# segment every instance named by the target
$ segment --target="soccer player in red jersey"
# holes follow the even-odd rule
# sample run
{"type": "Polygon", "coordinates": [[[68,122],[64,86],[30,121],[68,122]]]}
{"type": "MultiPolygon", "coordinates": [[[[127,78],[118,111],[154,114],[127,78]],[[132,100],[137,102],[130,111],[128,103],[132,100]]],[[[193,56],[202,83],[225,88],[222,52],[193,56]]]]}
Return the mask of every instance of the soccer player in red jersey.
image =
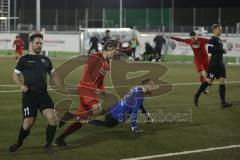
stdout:
{"type": "Polygon", "coordinates": [[[100,101],[98,98],[98,93],[100,93],[105,94],[104,87],[104,78],[106,74],[109,69],[109,58],[111,58],[117,50],[118,44],[117,42],[112,40],[108,40],[104,45],[102,53],[98,52],[95,53],[90,56],[87,62],[87,65],[84,67],[82,76],[79,82],[78,90],[78,94],[80,99],[80,105],[78,109],[75,113],[66,112],[59,122],[59,127],[62,127],[65,123],[67,121],[73,118],[75,118],[75,122],[74,122],[56,139],[55,143],[60,146],[67,146],[67,145],[64,140],[64,138],[75,132],[83,126],[83,124],[79,121],[82,120],[87,120],[89,116],[98,114],[102,112],[102,109],[100,101]]]}
{"type": "Polygon", "coordinates": [[[16,38],[13,43],[13,49],[15,46],[15,50],[16,56],[15,55],[16,60],[20,59],[22,56],[23,51],[24,47],[24,43],[22,39],[17,35],[16,38]]]}
{"type": "MultiPolygon", "coordinates": [[[[210,39],[202,38],[198,37],[195,32],[191,32],[190,34],[190,38],[188,39],[184,39],[173,37],[169,37],[172,39],[177,41],[186,43],[190,45],[194,53],[194,61],[196,69],[200,74],[200,76],[199,78],[201,83],[205,82],[206,80],[207,73],[208,69],[209,59],[207,51],[205,47],[208,44],[209,40],[210,39]]],[[[207,89],[206,91],[203,93],[207,93],[207,89]]]]}

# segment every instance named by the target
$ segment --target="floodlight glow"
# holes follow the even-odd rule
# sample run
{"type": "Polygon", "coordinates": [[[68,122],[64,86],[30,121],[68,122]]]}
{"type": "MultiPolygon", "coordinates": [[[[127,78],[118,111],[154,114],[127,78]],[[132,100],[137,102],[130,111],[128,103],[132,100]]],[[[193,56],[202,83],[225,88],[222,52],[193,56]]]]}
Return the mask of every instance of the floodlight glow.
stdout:
{"type": "Polygon", "coordinates": [[[6,20],[8,18],[6,17],[0,17],[0,20],[6,20]]]}

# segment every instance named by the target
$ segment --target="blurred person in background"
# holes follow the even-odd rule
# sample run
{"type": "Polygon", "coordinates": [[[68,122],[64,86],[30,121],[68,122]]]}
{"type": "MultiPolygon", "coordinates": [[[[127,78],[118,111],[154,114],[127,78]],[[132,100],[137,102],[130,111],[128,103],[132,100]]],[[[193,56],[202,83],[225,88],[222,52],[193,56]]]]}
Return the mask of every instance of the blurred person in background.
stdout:
{"type": "Polygon", "coordinates": [[[105,32],[105,36],[102,38],[101,43],[103,46],[104,46],[107,41],[111,39],[111,31],[110,30],[106,30],[105,32]]]}
{"type": "Polygon", "coordinates": [[[93,36],[90,38],[89,45],[91,45],[90,50],[89,48],[88,55],[89,55],[93,49],[97,52],[99,52],[98,46],[99,42],[99,40],[96,36],[96,33],[93,33],[93,36]]]}
{"type": "Polygon", "coordinates": [[[17,61],[22,57],[22,55],[24,47],[24,41],[19,37],[21,36],[17,35],[13,43],[12,47],[15,48],[15,53],[16,53],[15,57],[17,61]]]}
{"type": "Polygon", "coordinates": [[[151,46],[149,42],[145,43],[145,52],[143,54],[143,60],[147,60],[152,61],[153,57],[152,55],[154,52],[154,50],[152,46],[151,46]]]}
{"type": "Polygon", "coordinates": [[[139,42],[136,36],[135,35],[133,36],[132,37],[130,41],[130,47],[132,51],[132,55],[131,55],[134,61],[136,58],[136,50],[139,45],[139,42]]]}
{"type": "Polygon", "coordinates": [[[158,34],[153,40],[153,41],[155,44],[154,50],[155,54],[155,56],[154,57],[157,62],[161,59],[162,53],[161,54],[162,50],[163,45],[167,42],[166,41],[161,34],[158,34]]]}

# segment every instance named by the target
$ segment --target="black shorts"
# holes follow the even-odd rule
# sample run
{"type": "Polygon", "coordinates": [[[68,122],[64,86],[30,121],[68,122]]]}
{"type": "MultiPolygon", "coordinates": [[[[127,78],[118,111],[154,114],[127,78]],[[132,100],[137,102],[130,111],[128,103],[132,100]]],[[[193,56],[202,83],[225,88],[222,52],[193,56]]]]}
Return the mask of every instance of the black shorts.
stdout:
{"type": "Polygon", "coordinates": [[[208,69],[208,73],[207,78],[214,80],[215,78],[218,79],[222,77],[222,78],[226,78],[226,69],[224,64],[222,64],[214,65],[210,64],[208,69]]]}
{"type": "Polygon", "coordinates": [[[22,111],[23,117],[24,119],[28,117],[37,117],[38,109],[41,113],[44,110],[49,108],[52,109],[54,108],[54,104],[51,98],[48,93],[48,92],[39,93],[35,93],[28,91],[30,92],[23,93],[22,98],[22,111]]]}

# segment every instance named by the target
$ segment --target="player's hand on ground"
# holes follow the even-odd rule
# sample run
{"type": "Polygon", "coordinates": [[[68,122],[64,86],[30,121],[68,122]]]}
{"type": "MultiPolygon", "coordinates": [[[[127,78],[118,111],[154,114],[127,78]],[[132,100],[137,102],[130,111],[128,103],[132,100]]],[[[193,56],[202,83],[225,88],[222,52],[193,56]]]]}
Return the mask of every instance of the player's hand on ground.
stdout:
{"type": "Polygon", "coordinates": [[[154,122],[154,120],[151,116],[150,113],[147,113],[147,123],[150,124],[154,122]]]}
{"type": "Polygon", "coordinates": [[[132,132],[139,133],[143,132],[143,130],[137,127],[132,127],[132,132]]]}
{"type": "Polygon", "coordinates": [[[27,92],[28,91],[28,87],[24,85],[21,85],[20,87],[22,92],[27,92]]]}

